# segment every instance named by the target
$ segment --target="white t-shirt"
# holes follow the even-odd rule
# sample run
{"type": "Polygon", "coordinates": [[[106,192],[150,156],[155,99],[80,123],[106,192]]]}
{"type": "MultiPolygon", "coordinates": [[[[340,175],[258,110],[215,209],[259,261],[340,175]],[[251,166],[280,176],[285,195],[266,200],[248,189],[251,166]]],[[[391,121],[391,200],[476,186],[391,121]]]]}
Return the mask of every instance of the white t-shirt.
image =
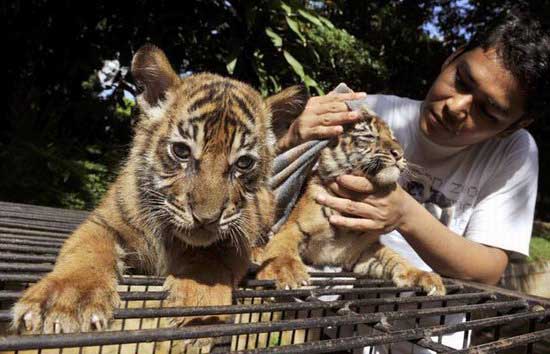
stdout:
{"type": "MultiPolygon", "coordinates": [[[[511,256],[528,255],[537,191],[538,167],[538,151],[534,140],[528,132],[522,129],[505,138],[495,138],[467,147],[447,147],[436,144],[429,140],[419,128],[419,122],[421,101],[386,95],[369,95],[365,100],[367,105],[389,124],[397,139],[403,147],[405,158],[413,164],[420,166],[423,177],[415,176],[405,178],[400,182],[403,188],[452,231],[472,241],[506,250],[511,256]]],[[[432,270],[422,260],[398,232],[394,231],[382,237],[382,242],[398,252],[421,269],[432,270]]]]}

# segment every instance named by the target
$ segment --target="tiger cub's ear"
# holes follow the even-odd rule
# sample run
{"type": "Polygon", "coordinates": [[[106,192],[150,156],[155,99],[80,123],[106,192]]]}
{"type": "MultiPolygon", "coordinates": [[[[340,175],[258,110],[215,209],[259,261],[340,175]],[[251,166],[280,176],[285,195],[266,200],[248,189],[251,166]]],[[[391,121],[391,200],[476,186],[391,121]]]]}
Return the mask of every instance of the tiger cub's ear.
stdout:
{"type": "Polygon", "coordinates": [[[267,102],[272,114],[272,123],[273,131],[277,139],[281,138],[287,131],[293,120],[303,112],[309,98],[309,93],[304,85],[297,85],[288,88],[267,98],[267,102]]]}
{"type": "Polygon", "coordinates": [[[151,44],[146,44],[137,51],[132,60],[131,71],[138,87],[141,91],[140,98],[150,107],[143,107],[148,108],[158,105],[165,97],[167,90],[176,84],[180,79],[173,69],[163,51],[157,47],[151,44]]]}

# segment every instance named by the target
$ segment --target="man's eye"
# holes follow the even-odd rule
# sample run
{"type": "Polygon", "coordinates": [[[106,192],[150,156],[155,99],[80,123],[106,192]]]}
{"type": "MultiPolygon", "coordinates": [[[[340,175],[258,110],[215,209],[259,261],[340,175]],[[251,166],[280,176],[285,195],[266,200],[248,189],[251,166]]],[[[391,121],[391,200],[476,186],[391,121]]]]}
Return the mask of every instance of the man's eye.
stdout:
{"type": "Polygon", "coordinates": [[[252,157],[248,156],[241,156],[236,162],[235,164],[237,168],[243,171],[245,171],[249,170],[254,166],[255,162],[255,161],[252,157]]]}
{"type": "Polygon", "coordinates": [[[188,160],[190,156],[190,149],[186,144],[180,143],[173,143],[171,147],[173,155],[178,159],[184,161],[188,160]]]}
{"type": "Polygon", "coordinates": [[[454,80],[455,87],[459,90],[464,90],[466,89],[466,85],[462,78],[461,77],[458,69],[456,69],[454,80]]]}
{"type": "Polygon", "coordinates": [[[498,119],[487,111],[487,110],[482,108],[481,110],[483,114],[484,115],[489,118],[490,121],[494,122],[498,122],[498,119]]]}

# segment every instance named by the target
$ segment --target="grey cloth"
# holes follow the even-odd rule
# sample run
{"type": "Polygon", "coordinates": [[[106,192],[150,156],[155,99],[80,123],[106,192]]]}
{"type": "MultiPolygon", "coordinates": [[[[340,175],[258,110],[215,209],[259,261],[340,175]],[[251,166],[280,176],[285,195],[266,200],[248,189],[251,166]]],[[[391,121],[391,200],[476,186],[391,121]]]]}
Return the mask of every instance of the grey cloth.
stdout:
{"type": "MultiPolygon", "coordinates": [[[[306,180],[317,162],[321,150],[327,146],[330,140],[312,140],[299,145],[280,154],[275,158],[274,162],[273,175],[270,182],[275,195],[276,203],[276,221],[271,231],[274,235],[286,221],[302,192],[306,180]]],[[[350,110],[357,110],[364,103],[364,99],[345,102],[350,110]]],[[[334,89],[334,92],[341,93],[345,93],[354,92],[346,85],[343,82],[334,89]]]]}

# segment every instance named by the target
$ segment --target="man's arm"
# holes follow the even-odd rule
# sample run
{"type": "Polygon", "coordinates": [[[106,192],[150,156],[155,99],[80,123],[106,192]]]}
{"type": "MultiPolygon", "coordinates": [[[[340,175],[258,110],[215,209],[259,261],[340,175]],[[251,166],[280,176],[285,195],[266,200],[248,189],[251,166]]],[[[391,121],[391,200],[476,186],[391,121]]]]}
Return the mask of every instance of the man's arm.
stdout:
{"type": "Polygon", "coordinates": [[[466,280],[471,280],[493,285],[499,281],[508,263],[508,255],[501,249],[487,246],[467,239],[451,230],[441,223],[422,206],[407,193],[403,191],[404,195],[404,207],[408,209],[404,214],[405,216],[401,226],[397,229],[406,239],[426,263],[440,274],[466,280]]]}
{"type": "Polygon", "coordinates": [[[331,189],[344,198],[335,197],[325,194],[318,196],[317,201],[346,215],[351,215],[355,217],[341,216],[333,216],[329,219],[332,224],[373,234],[386,233],[395,229],[401,233],[425,262],[437,272],[447,276],[490,284],[496,284],[500,278],[508,262],[508,257],[504,250],[487,246],[468,240],[452,231],[442,224],[411,196],[398,185],[394,190],[382,194],[375,192],[373,186],[366,178],[354,176],[341,176],[337,183],[331,184],[331,189]]]}

